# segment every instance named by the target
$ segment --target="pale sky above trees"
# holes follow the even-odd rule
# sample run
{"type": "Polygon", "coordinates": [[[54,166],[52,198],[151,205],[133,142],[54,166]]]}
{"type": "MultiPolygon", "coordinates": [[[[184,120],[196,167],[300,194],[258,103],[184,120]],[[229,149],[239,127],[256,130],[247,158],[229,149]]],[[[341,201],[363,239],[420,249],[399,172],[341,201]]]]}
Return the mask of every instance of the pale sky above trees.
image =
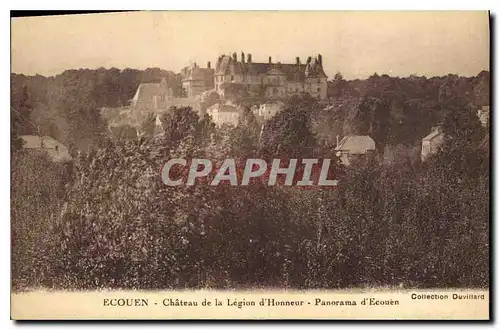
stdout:
{"type": "Polygon", "coordinates": [[[142,12],[22,18],[12,18],[12,73],[53,75],[69,69],[106,67],[145,69],[149,67],[156,67],[177,72],[191,62],[196,62],[204,68],[209,60],[214,67],[218,55],[237,52],[240,59],[241,52],[251,53],[253,62],[267,62],[269,56],[275,61],[293,63],[298,55],[304,63],[308,56],[322,53],[325,73],[332,79],[336,72],[341,71],[345,79],[366,78],[375,72],[395,76],[407,76],[411,74],[437,76],[453,73],[473,77],[483,70],[489,70],[489,19],[487,11],[463,12],[327,12],[160,12],[142,12]]]}

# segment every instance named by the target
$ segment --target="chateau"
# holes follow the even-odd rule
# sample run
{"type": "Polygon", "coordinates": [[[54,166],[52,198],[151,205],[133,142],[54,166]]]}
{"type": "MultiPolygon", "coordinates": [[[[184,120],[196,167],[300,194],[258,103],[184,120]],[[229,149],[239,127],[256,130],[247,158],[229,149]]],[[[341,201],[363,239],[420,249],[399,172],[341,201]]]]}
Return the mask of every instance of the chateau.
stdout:
{"type": "MultiPolygon", "coordinates": [[[[268,63],[257,63],[252,61],[252,55],[242,53],[239,61],[236,52],[232,56],[222,55],[217,59],[215,70],[211,66],[211,62],[207,62],[206,68],[199,67],[195,62],[181,70],[182,82],[182,93],[175,96],[164,78],[160,83],[140,83],[131,103],[131,109],[136,110],[135,113],[149,111],[157,113],[167,110],[170,106],[189,107],[201,114],[202,110],[201,105],[205,97],[213,93],[217,93],[225,100],[229,89],[243,90],[243,95],[260,98],[262,104],[258,114],[268,119],[277,113],[281,108],[277,105],[281,100],[297,94],[307,93],[320,101],[327,101],[327,77],[323,69],[322,57],[319,53],[316,57],[308,57],[305,63],[301,63],[300,58],[296,57],[295,63],[273,63],[270,56],[268,63]]],[[[229,108],[222,107],[212,109],[217,113],[226,114],[229,108]]],[[[234,118],[232,117],[227,119],[232,123],[234,118]]]]}
{"type": "Polygon", "coordinates": [[[301,63],[300,57],[296,57],[295,63],[273,63],[270,56],[268,63],[258,63],[252,61],[252,55],[242,53],[239,61],[236,52],[231,55],[220,55],[213,70],[209,61],[206,68],[200,68],[196,63],[182,70],[183,82],[183,88],[187,97],[194,97],[213,90],[224,96],[224,87],[231,83],[244,85],[251,94],[257,94],[262,97],[279,99],[288,97],[295,94],[306,93],[319,100],[327,100],[327,77],[323,69],[322,57],[319,53],[316,57],[308,57],[305,63],[301,63]]]}
{"type": "Polygon", "coordinates": [[[256,90],[262,89],[265,97],[272,98],[284,98],[295,94],[308,93],[313,97],[322,100],[327,100],[327,77],[323,69],[322,62],[322,57],[319,53],[316,58],[308,57],[305,64],[301,63],[300,58],[296,57],[295,64],[273,63],[270,56],[268,63],[256,63],[252,62],[252,55],[248,53],[245,61],[245,54],[241,53],[240,61],[238,61],[237,54],[233,52],[232,57],[225,55],[219,57],[215,69],[214,83],[216,91],[220,92],[225,82],[240,83],[256,90]]]}

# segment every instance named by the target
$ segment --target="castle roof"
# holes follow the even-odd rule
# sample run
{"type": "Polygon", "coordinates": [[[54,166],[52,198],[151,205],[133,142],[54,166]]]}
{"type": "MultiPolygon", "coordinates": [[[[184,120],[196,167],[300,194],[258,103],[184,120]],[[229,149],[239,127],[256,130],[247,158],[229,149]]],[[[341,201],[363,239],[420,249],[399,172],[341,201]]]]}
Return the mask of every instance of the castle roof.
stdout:
{"type": "Polygon", "coordinates": [[[191,66],[189,67],[185,67],[181,72],[183,77],[183,81],[196,80],[209,80],[213,79],[214,71],[214,69],[208,68],[201,68],[197,66],[191,66]]]}
{"type": "Polygon", "coordinates": [[[142,83],[139,85],[133,100],[135,102],[139,101],[137,100],[146,101],[152,101],[154,96],[164,94],[168,92],[168,89],[166,85],[159,83],[142,83]]]}
{"type": "Polygon", "coordinates": [[[307,64],[294,64],[272,63],[261,63],[236,61],[229,56],[222,56],[217,63],[215,73],[217,75],[242,75],[240,74],[256,76],[269,74],[274,75],[285,75],[287,80],[292,81],[302,81],[308,78],[325,78],[327,77],[320,63],[315,59],[307,64]]]}
{"type": "Polygon", "coordinates": [[[375,150],[375,143],[373,139],[369,136],[365,135],[360,135],[356,136],[347,136],[343,138],[339,144],[335,149],[335,151],[342,151],[347,152],[350,154],[364,154],[368,151],[375,150]]]}
{"type": "Polygon", "coordinates": [[[442,131],[440,127],[432,127],[431,129],[431,133],[430,133],[422,139],[424,140],[422,141],[429,141],[437,137],[442,134],[442,131]]]}
{"type": "Polygon", "coordinates": [[[284,75],[284,73],[275,67],[271,67],[271,68],[267,73],[267,75],[284,75]]]}

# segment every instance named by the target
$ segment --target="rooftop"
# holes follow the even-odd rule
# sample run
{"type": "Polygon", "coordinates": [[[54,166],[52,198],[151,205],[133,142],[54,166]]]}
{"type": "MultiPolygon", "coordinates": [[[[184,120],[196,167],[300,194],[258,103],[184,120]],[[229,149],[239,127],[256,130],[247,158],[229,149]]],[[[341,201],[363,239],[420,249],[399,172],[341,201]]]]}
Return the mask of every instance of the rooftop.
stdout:
{"type": "Polygon", "coordinates": [[[320,63],[317,59],[313,59],[307,64],[296,63],[294,64],[272,63],[261,63],[236,61],[229,56],[225,55],[225,56],[220,57],[216,65],[215,74],[218,75],[224,75],[228,74],[233,75],[250,75],[255,76],[267,74],[280,75],[285,75],[288,81],[299,81],[303,80],[307,77],[316,78],[325,78],[327,77],[320,63]]]}
{"type": "Polygon", "coordinates": [[[440,128],[438,127],[433,127],[432,130],[432,132],[423,138],[423,141],[429,141],[440,135],[442,132],[440,128]]]}
{"type": "Polygon", "coordinates": [[[24,141],[23,148],[25,149],[45,151],[53,160],[58,161],[62,161],[71,160],[71,157],[66,146],[49,136],[23,135],[19,137],[24,141]]]}
{"type": "Polygon", "coordinates": [[[365,135],[358,135],[354,136],[347,136],[342,139],[339,144],[335,149],[335,151],[340,151],[347,152],[351,154],[364,154],[368,151],[375,150],[375,143],[373,139],[369,136],[365,135]]]}

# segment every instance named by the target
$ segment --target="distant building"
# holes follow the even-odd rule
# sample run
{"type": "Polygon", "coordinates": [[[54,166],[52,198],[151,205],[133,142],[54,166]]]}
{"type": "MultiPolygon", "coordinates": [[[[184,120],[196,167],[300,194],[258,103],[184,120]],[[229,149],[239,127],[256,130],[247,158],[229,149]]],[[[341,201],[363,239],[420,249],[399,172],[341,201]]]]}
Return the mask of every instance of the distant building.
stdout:
{"type": "Polygon", "coordinates": [[[489,125],[490,107],[488,106],[482,106],[482,108],[477,111],[477,115],[483,127],[488,127],[489,125]]]}
{"type": "Polygon", "coordinates": [[[260,105],[260,106],[252,109],[253,114],[260,119],[264,121],[266,121],[270,119],[283,109],[284,105],[282,102],[269,102],[261,104],[260,105]]]}
{"type": "Polygon", "coordinates": [[[356,136],[346,136],[340,141],[335,149],[337,156],[340,157],[341,163],[346,166],[349,166],[353,161],[371,156],[375,153],[376,148],[374,140],[370,136],[364,135],[360,135],[356,136]]]}
{"type": "Polygon", "coordinates": [[[232,126],[237,126],[239,122],[239,112],[237,107],[231,105],[218,103],[207,109],[207,113],[211,118],[214,123],[219,127],[225,124],[232,126]]]}
{"type": "Polygon", "coordinates": [[[131,107],[137,110],[153,110],[165,108],[167,105],[167,100],[172,99],[172,90],[168,87],[165,79],[162,79],[161,83],[142,83],[139,85],[131,103],[131,107]]]}
{"type": "Polygon", "coordinates": [[[163,112],[173,106],[176,107],[190,107],[196,112],[200,113],[201,109],[200,97],[173,97],[172,89],[168,87],[165,78],[159,83],[141,83],[138,88],[131,103],[131,110],[143,112],[148,111],[152,111],[156,113],[163,112]]]}
{"type": "Polygon", "coordinates": [[[47,155],[52,161],[57,162],[61,162],[70,161],[72,158],[69,153],[68,148],[61,143],[54,139],[48,136],[23,135],[19,137],[23,140],[23,149],[29,152],[39,153],[43,153],[47,155]]]}
{"type": "Polygon", "coordinates": [[[182,80],[182,86],[186,94],[185,96],[189,98],[193,98],[200,95],[206,91],[214,88],[214,69],[211,68],[211,64],[209,61],[207,64],[207,68],[201,68],[195,63],[181,70],[182,80]]]}
{"type": "Polygon", "coordinates": [[[265,97],[272,98],[283,98],[302,93],[308,93],[313,97],[323,101],[327,100],[327,77],[323,69],[322,55],[318,55],[314,58],[308,57],[305,64],[301,63],[298,56],[294,64],[273,63],[270,56],[268,63],[256,63],[252,61],[252,55],[248,54],[245,60],[245,53],[241,53],[241,58],[238,62],[237,54],[233,52],[232,56],[225,55],[219,56],[216,65],[214,79],[215,88],[220,94],[224,83],[239,83],[245,85],[250,89],[262,90],[265,97]]]}
{"type": "Polygon", "coordinates": [[[420,162],[421,156],[421,145],[413,145],[409,146],[401,144],[395,145],[389,145],[385,145],[383,155],[381,160],[383,165],[392,165],[400,163],[404,164],[408,162],[414,164],[420,162]]]}
{"type": "Polygon", "coordinates": [[[424,161],[431,155],[436,153],[440,150],[442,145],[444,142],[444,134],[440,127],[433,127],[430,134],[429,134],[422,139],[422,143],[421,160],[424,161]]]}

